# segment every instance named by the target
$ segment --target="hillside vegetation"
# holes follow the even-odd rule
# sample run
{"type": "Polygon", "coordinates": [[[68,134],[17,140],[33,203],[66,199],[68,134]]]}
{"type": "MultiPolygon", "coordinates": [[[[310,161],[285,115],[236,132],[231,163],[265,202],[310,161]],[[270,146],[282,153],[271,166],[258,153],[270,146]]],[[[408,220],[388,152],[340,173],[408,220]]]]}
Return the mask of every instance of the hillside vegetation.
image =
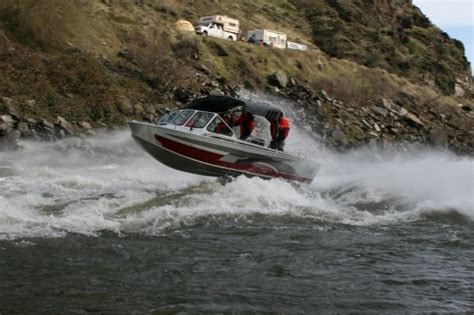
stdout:
{"type": "Polygon", "coordinates": [[[469,75],[469,64],[464,54],[464,45],[458,40],[452,39],[445,33],[432,24],[426,16],[408,0],[399,0],[393,1],[383,0],[369,1],[335,0],[314,1],[308,0],[293,0],[293,4],[305,12],[311,27],[315,43],[329,55],[338,58],[347,58],[370,67],[379,67],[408,78],[415,82],[421,82],[430,83],[446,94],[454,94],[456,84],[467,85],[466,79],[469,75]]]}
{"type": "MultiPolygon", "coordinates": [[[[347,105],[357,108],[380,99],[401,99],[399,95],[409,95],[414,106],[444,107],[458,113],[458,103],[469,104],[471,97],[471,78],[462,45],[433,26],[419,10],[405,1],[378,0],[368,7],[365,1],[309,0],[268,1],[172,0],[101,1],[73,0],[68,1],[0,0],[0,113],[13,113],[17,116],[55,120],[58,115],[75,125],[88,121],[94,126],[107,126],[121,124],[131,117],[153,119],[165,107],[205,94],[221,93],[232,94],[240,88],[275,91],[266,78],[279,69],[310,94],[319,95],[321,90],[347,105]],[[308,44],[308,52],[270,49],[245,43],[200,37],[192,33],[182,33],[174,29],[174,24],[180,17],[194,22],[202,15],[224,14],[241,19],[241,29],[266,28],[286,31],[290,40],[308,44]],[[452,98],[456,84],[463,88],[464,98],[452,98]]],[[[283,95],[297,100],[298,96],[282,91],[283,95]]],[[[334,113],[321,118],[330,120],[334,113]]]]}

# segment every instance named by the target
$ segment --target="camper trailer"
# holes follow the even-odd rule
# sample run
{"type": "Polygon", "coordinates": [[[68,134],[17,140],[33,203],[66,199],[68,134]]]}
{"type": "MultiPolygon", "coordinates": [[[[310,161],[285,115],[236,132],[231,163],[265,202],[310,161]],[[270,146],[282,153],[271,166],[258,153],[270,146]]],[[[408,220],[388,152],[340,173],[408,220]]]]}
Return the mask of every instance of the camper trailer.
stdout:
{"type": "Polygon", "coordinates": [[[286,48],[286,40],[287,42],[286,34],[280,32],[264,29],[258,30],[252,30],[248,31],[247,36],[249,42],[258,43],[256,44],[262,43],[265,45],[283,49],[286,48]]]}
{"type": "Polygon", "coordinates": [[[198,25],[195,29],[197,34],[204,36],[209,36],[223,38],[235,41],[238,39],[239,31],[239,20],[234,19],[223,15],[216,15],[210,16],[201,17],[198,22],[198,25]]]}
{"type": "Polygon", "coordinates": [[[308,49],[307,46],[308,45],[300,44],[295,42],[287,41],[287,47],[288,49],[299,50],[306,51],[308,49]]]}

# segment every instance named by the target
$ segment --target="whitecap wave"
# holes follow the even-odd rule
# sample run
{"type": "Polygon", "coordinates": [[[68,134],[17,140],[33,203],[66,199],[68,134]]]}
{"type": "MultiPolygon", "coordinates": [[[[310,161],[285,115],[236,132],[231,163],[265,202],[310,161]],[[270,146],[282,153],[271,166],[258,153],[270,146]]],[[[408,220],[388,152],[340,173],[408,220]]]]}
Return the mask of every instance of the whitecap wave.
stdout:
{"type": "Polygon", "coordinates": [[[70,233],[97,235],[103,230],[121,233],[161,234],[206,222],[236,222],[251,224],[258,220],[265,221],[279,220],[284,226],[285,220],[309,223],[319,227],[329,224],[366,225],[388,225],[427,219],[426,213],[455,211],[474,220],[474,163],[472,159],[431,152],[393,155],[393,151],[361,150],[346,154],[336,154],[326,150],[305,130],[293,126],[292,137],[288,142],[289,149],[301,150],[322,164],[321,170],[312,185],[301,186],[278,180],[240,177],[224,185],[212,179],[179,172],[163,166],[141,151],[132,140],[128,131],[104,132],[88,138],[69,139],[55,143],[24,142],[22,151],[5,153],[0,156],[0,163],[8,172],[0,173],[0,239],[11,239],[41,237],[61,237],[70,233]]]}

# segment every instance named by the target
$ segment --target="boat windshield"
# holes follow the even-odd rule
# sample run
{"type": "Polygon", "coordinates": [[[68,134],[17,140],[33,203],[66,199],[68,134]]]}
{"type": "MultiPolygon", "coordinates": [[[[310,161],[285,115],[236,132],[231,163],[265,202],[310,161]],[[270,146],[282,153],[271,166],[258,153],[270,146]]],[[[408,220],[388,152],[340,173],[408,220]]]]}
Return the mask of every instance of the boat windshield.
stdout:
{"type": "Polygon", "coordinates": [[[161,125],[165,125],[167,124],[174,119],[179,112],[178,110],[173,110],[167,112],[161,117],[159,119],[156,123],[156,124],[161,125]]]}
{"type": "Polygon", "coordinates": [[[231,129],[220,116],[216,116],[209,124],[207,128],[208,131],[215,133],[229,136],[233,136],[233,132],[231,129]]]}
{"type": "Polygon", "coordinates": [[[206,112],[196,112],[196,114],[186,123],[186,127],[195,128],[202,128],[206,126],[206,125],[211,119],[214,115],[214,113],[206,112]]]}
{"type": "Polygon", "coordinates": [[[183,125],[191,116],[195,111],[193,110],[182,110],[171,123],[175,125],[183,125]]]}

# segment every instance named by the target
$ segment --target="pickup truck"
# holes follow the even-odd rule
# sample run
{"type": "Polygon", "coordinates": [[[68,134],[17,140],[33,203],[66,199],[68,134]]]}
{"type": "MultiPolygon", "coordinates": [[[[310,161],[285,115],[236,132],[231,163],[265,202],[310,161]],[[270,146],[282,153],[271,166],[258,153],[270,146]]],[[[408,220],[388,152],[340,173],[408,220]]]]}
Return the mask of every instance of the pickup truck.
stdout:
{"type": "Polygon", "coordinates": [[[206,24],[200,24],[195,28],[196,34],[204,36],[208,36],[222,38],[227,39],[232,41],[236,41],[238,38],[238,34],[233,32],[225,31],[222,25],[221,24],[210,22],[212,23],[206,24]]]}

